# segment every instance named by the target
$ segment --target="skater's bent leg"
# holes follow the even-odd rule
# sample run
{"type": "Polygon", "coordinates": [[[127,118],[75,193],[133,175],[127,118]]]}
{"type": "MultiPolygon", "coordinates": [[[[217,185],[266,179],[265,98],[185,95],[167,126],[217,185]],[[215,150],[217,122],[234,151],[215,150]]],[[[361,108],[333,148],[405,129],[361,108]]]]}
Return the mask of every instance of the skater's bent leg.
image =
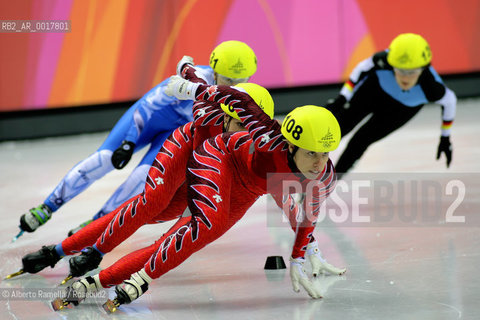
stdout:
{"type": "Polygon", "coordinates": [[[184,183],[187,162],[191,154],[191,138],[181,133],[179,128],[166,140],[154,161],[147,176],[145,186],[145,191],[137,198],[132,202],[122,208],[96,243],[95,246],[101,253],[106,253],[112,250],[131,235],[139,228],[150,221],[167,207],[178,188],[184,183]]]}
{"type": "Polygon", "coordinates": [[[240,205],[233,208],[230,205],[232,183],[236,183],[232,160],[229,154],[224,153],[213,156],[211,152],[219,149],[218,145],[213,146],[208,139],[202,146],[193,153],[187,173],[189,208],[192,215],[188,222],[175,228],[175,232],[166,238],[145,266],[145,271],[152,279],[157,278],[180,264],[192,254],[218,238],[231,228],[246,211],[247,207],[254,203],[257,195],[241,192],[245,206],[240,205]]]}
{"type": "Polygon", "coordinates": [[[344,173],[348,172],[361,157],[370,145],[382,139],[402,126],[412,118],[421,108],[412,108],[400,106],[391,106],[388,112],[377,112],[360,128],[357,131],[350,140],[347,146],[337,162],[335,169],[340,176],[344,173]]]}
{"type": "Polygon", "coordinates": [[[52,211],[56,211],[64,204],[82,192],[94,182],[102,177],[107,173],[114,169],[114,168],[111,162],[112,150],[99,150],[73,167],[61,181],[50,195],[46,198],[45,203],[52,211]]]}
{"type": "Polygon", "coordinates": [[[181,217],[188,208],[187,191],[186,184],[184,184],[178,188],[168,206],[161,212],[156,215],[150,223],[160,223],[168,221],[175,220],[181,217]]]}
{"type": "Polygon", "coordinates": [[[123,257],[112,265],[99,273],[100,280],[103,287],[110,287],[119,284],[123,281],[129,279],[132,274],[141,270],[150,258],[166,238],[181,225],[182,225],[189,221],[192,217],[181,217],[172,228],[153,244],[147,247],[135,251],[123,257]]]}
{"type": "MultiPolygon", "coordinates": [[[[74,254],[80,252],[83,248],[94,245],[97,240],[115,217],[119,210],[115,210],[104,216],[92,222],[71,236],[67,238],[57,245],[57,251],[61,256],[74,254]]],[[[127,204],[134,201],[138,196],[128,200],[127,204]]]]}
{"type": "Polygon", "coordinates": [[[135,168],[123,184],[119,186],[111,197],[107,201],[100,210],[92,219],[95,220],[102,216],[101,212],[102,213],[106,213],[110,212],[114,210],[120,206],[126,201],[131,198],[143,192],[145,185],[145,180],[151,165],[146,165],[141,165],[135,168]]]}

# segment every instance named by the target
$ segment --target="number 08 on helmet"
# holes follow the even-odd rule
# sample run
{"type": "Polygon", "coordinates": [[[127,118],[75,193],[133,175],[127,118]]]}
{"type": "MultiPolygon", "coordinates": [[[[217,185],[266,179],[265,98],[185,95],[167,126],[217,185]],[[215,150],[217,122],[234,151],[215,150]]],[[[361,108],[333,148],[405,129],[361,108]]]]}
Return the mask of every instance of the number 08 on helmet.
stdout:
{"type": "Polygon", "coordinates": [[[305,105],[307,106],[297,107],[286,116],[282,124],[281,131],[286,140],[295,146],[304,149],[316,152],[329,152],[335,150],[339,145],[341,138],[341,131],[337,120],[333,114],[325,108],[312,105],[305,105]]]}

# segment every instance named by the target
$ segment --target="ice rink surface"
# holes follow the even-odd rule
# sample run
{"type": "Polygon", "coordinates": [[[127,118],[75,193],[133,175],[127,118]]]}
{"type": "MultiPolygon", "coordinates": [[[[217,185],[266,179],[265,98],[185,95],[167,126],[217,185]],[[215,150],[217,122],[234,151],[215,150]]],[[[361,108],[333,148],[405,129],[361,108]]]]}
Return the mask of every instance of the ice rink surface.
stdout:
{"type": "MultiPolygon", "coordinates": [[[[330,263],[349,268],[344,276],[323,276],[314,282],[323,291],[324,299],[312,301],[304,291],[298,294],[292,291],[288,270],[263,271],[266,256],[281,255],[287,263],[295,234],[286,226],[273,226],[268,216],[282,214],[277,210],[267,210],[267,198],[263,197],[252,207],[242,220],[221,238],[194,255],[182,265],[153,282],[146,294],[132,304],[123,306],[113,315],[106,314],[101,307],[107,296],[113,297],[113,288],[101,297],[88,300],[74,309],[54,312],[47,297],[68,273],[68,262],[63,258],[54,269],[47,268],[36,275],[23,275],[0,283],[0,319],[9,319],[216,319],[479,319],[480,278],[477,272],[480,266],[480,175],[480,99],[459,100],[451,141],[454,149],[452,166],[447,170],[444,159],[434,160],[439,139],[441,119],[439,106],[426,106],[410,123],[370,148],[347,178],[356,178],[355,173],[370,173],[377,178],[383,173],[413,178],[437,177],[464,182],[465,194],[457,203],[452,202],[447,208],[454,209],[453,216],[465,218],[466,223],[410,224],[393,223],[381,225],[334,223],[326,220],[318,225],[315,234],[324,255],[330,263]]],[[[137,154],[124,170],[110,173],[56,212],[51,221],[32,234],[26,234],[15,243],[9,243],[18,230],[18,221],[21,214],[42,202],[71,167],[96,149],[108,133],[100,133],[38,140],[0,143],[0,244],[1,255],[0,274],[1,278],[20,269],[22,256],[45,245],[57,243],[64,239],[68,230],[92,216],[127,175],[141,156],[137,154]]],[[[102,260],[101,267],[106,267],[130,251],[150,244],[170,227],[172,223],[145,226],[102,260]]],[[[424,196],[416,201],[435,205],[439,198],[424,196]]],[[[360,212],[367,215],[374,208],[369,204],[360,206],[360,212]]],[[[335,163],[343,145],[330,156],[335,163]]],[[[448,214],[441,212],[438,219],[448,214]]]]}

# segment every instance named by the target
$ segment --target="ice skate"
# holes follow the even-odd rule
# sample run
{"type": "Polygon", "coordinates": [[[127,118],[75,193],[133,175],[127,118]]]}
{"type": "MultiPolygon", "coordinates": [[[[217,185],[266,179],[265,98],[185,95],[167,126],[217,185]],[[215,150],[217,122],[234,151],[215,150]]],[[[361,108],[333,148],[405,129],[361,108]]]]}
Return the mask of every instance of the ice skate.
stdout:
{"type": "Polygon", "coordinates": [[[128,304],[139,298],[143,294],[148,290],[148,285],[152,280],[146,273],[143,269],[138,272],[133,274],[129,280],[125,280],[122,284],[116,286],[115,290],[117,297],[113,300],[108,300],[103,306],[104,310],[108,313],[112,313],[116,311],[120,305],[124,304],[128,304]]]}
{"type": "Polygon", "coordinates": [[[12,238],[12,243],[17,241],[19,237],[23,235],[25,231],[28,232],[33,232],[40,226],[44,224],[51,218],[52,212],[50,208],[43,203],[35,208],[30,209],[27,213],[23,214],[20,219],[20,224],[19,226],[20,230],[18,234],[12,238]]]}
{"type": "Polygon", "coordinates": [[[66,292],[65,298],[58,298],[52,301],[51,304],[54,310],[57,311],[64,309],[69,309],[77,305],[87,298],[89,293],[96,292],[103,288],[100,282],[98,275],[93,275],[79,280],[74,282],[71,286],[67,287],[66,292]]]}
{"type": "Polygon", "coordinates": [[[7,280],[20,275],[26,272],[22,269],[20,269],[20,270],[14,273],[8,275],[3,279],[6,280],[7,280]]]}
{"type": "Polygon", "coordinates": [[[55,265],[61,258],[58,254],[55,249],[55,245],[48,246],[44,246],[39,250],[35,252],[25,255],[22,259],[22,269],[15,273],[8,275],[5,279],[9,279],[24,273],[29,273],[33,274],[38,272],[49,266],[53,268],[55,265]]]}
{"type": "Polygon", "coordinates": [[[52,210],[47,206],[45,204],[41,204],[35,208],[30,209],[27,213],[23,214],[20,219],[20,229],[30,233],[35,231],[39,227],[44,224],[50,219],[52,214],[52,210]]]}
{"type": "Polygon", "coordinates": [[[21,237],[25,231],[20,228],[20,230],[18,234],[17,235],[13,237],[11,242],[13,243],[17,241],[19,237],[21,237]]]}
{"type": "Polygon", "coordinates": [[[101,254],[96,250],[92,247],[88,247],[81,251],[83,252],[80,255],[73,257],[69,260],[70,270],[69,276],[62,281],[62,285],[74,277],[79,277],[85,275],[89,271],[96,269],[99,265],[103,258],[101,254]]]}

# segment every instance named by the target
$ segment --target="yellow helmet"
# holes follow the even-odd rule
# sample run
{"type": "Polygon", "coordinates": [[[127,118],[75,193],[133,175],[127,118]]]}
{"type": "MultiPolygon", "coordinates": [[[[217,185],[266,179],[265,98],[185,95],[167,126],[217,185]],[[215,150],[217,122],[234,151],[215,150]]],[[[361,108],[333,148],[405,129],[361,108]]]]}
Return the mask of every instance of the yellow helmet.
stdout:
{"type": "Polygon", "coordinates": [[[392,67],[400,69],[414,69],[426,66],[431,62],[432,54],[428,43],[423,37],[417,34],[409,33],[405,33],[397,36],[390,44],[387,59],[388,62],[392,67]]]}
{"type": "Polygon", "coordinates": [[[217,73],[228,78],[236,79],[243,78],[247,78],[253,75],[257,69],[257,60],[254,51],[246,44],[239,41],[232,40],[223,42],[214,49],[211,54],[209,63],[211,68],[217,73]]]}
{"type": "Polygon", "coordinates": [[[330,111],[322,107],[311,105],[305,105],[307,106],[297,107],[286,116],[282,124],[281,131],[284,137],[291,143],[296,146],[310,151],[319,152],[329,152],[335,150],[339,145],[341,137],[340,127],[336,118],[330,111]]]}
{"type": "MultiPolygon", "coordinates": [[[[274,114],[274,103],[273,99],[267,89],[257,84],[253,83],[240,83],[234,86],[236,88],[240,88],[249,95],[262,110],[273,120],[274,114]]],[[[232,106],[227,106],[221,103],[221,107],[224,112],[230,116],[235,119],[240,120],[239,116],[232,106]]]]}

